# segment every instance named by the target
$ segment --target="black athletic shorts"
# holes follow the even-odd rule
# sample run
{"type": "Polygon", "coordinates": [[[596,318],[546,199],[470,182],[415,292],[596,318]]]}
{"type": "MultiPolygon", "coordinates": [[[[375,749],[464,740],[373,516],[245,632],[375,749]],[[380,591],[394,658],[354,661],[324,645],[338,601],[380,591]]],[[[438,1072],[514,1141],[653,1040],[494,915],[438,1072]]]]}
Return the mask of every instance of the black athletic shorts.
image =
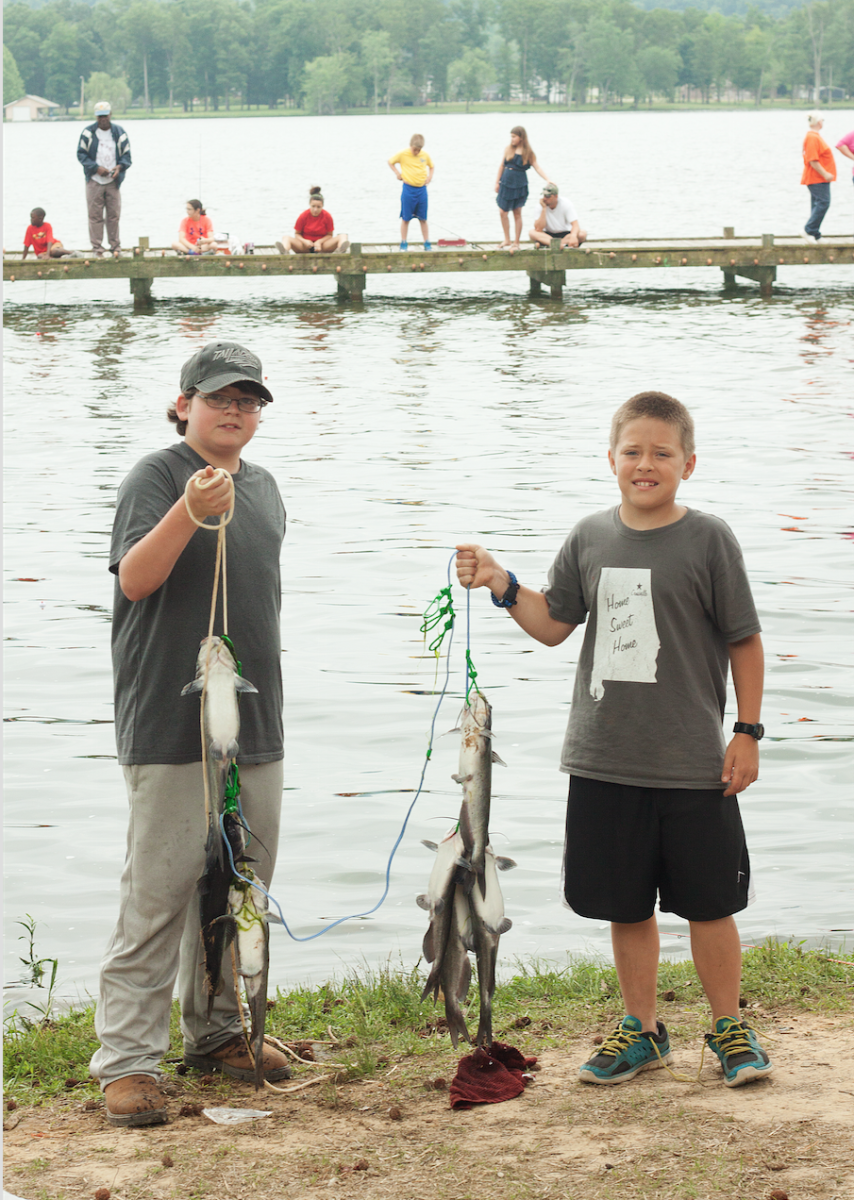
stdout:
{"type": "Polygon", "coordinates": [[[564,896],[569,907],[583,917],[619,923],[643,922],[653,915],[657,897],[660,909],[691,921],[719,920],[744,909],[752,899],[749,858],[736,796],[724,797],[722,789],[704,790],[636,787],[574,776],[570,779],[564,862],[564,896]]]}

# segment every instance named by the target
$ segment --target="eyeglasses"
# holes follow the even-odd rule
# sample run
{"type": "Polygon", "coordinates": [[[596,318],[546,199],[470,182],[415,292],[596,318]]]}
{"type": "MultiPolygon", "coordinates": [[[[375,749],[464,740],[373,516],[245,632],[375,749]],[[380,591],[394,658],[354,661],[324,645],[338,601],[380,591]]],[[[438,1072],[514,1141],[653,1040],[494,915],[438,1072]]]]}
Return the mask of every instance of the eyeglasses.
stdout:
{"type": "Polygon", "coordinates": [[[219,394],[205,395],[199,391],[198,396],[210,407],[217,410],[225,410],[236,402],[240,411],[246,413],[257,413],[266,405],[267,401],[254,396],[229,397],[219,394]]]}

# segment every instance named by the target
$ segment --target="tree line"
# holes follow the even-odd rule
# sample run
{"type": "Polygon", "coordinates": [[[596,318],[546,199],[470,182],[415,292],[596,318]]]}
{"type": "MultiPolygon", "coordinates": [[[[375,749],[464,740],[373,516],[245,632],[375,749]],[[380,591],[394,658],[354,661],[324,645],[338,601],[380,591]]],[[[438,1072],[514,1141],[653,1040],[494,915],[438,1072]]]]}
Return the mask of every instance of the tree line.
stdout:
{"type": "Polygon", "coordinates": [[[103,0],[92,5],[76,0],[50,0],[38,10],[17,2],[4,8],[4,68],[13,85],[68,107],[79,104],[82,84],[89,113],[94,99],[109,98],[118,113],[132,103],[194,111],[253,107],[295,107],[319,114],[445,101],[490,99],[526,103],[538,99],[565,105],[643,103],[658,97],[672,99],[686,87],[707,103],[720,98],[728,87],[758,103],[775,96],[854,94],[854,0],[816,0],[778,16],[753,6],[742,16],[689,8],[641,8],[627,0],[135,0],[103,0]]]}

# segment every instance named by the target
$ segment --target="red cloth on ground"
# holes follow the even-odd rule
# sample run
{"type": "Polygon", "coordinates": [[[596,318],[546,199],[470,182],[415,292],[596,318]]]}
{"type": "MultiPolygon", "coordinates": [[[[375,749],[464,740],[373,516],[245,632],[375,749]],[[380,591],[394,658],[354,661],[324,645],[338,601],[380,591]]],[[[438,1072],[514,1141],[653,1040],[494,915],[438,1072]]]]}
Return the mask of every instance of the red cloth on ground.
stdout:
{"type": "Polygon", "coordinates": [[[497,1103],[513,1098],[524,1092],[523,1072],[537,1063],[536,1057],[525,1058],[515,1047],[494,1041],[489,1050],[481,1047],[459,1061],[457,1073],[450,1087],[450,1108],[455,1109],[467,1109],[478,1103],[497,1103]]]}

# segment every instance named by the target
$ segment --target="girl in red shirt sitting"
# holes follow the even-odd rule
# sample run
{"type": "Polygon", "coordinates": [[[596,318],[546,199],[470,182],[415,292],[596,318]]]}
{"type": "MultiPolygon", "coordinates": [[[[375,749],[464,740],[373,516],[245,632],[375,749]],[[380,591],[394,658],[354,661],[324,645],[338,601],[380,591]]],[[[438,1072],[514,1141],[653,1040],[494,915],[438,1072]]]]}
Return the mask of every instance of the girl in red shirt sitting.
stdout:
{"type": "Polygon", "coordinates": [[[283,235],[282,240],[276,243],[279,253],[286,254],[292,251],[296,253],[347,252],[350,244],[346,234],[334,234],[333,217],[323,208],[324,200],[319,187],[312,187],[309,191],[309,208],[299,215],[295,224],[295,233],[290,237],[283,235]]]}
{"type": "Polygon", "coordinates": [[[206,213],[201,201],[197,199],[192,199],[186,202],[187,216],[182,220],[177,241],[172,243],[172,249],[181,254],[196,255],[207,252],[215,253],[216,247],[212,223],[206,213]]]}

